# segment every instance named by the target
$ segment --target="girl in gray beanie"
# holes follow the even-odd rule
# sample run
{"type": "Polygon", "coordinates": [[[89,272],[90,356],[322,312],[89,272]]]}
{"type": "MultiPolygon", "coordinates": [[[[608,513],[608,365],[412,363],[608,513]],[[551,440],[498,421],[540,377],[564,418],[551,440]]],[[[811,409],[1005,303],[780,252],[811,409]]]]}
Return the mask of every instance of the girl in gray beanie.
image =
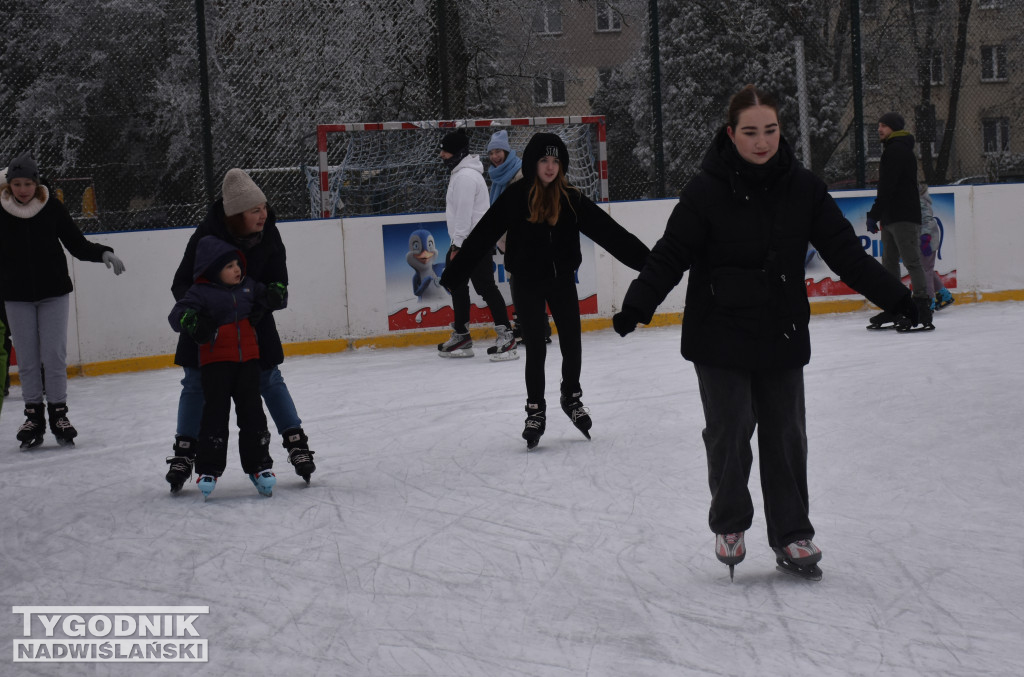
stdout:
{"type": "Polygon", "coordinates": [[[50,418],[50,429],[61,445],[73,445],[77,432],[67,417],[67,335],[70,293],[73,289],[64,250],[81,261],[104,262],[118,276],[126,269],[111,247],[91,242],[85,238],[60,200],[52,199],[48,189],[40,183],[38,164],[27,152],[10,161],[6,171],[0,171],[0,296],[4,301],[17,355],[26,419],[16,434],[23,450],[42,444],[46,423],[46,409],[50,418]],[[45,394],[48,406],[44,409],[43,363],[45,367],[45,394]]]}

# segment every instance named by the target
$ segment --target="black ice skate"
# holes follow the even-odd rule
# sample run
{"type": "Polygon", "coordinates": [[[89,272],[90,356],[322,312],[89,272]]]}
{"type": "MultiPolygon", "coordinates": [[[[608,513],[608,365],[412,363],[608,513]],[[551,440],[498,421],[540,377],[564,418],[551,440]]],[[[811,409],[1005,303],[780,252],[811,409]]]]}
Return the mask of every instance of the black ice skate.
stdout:
{"type": "Polygon", "coordinates": [[[563,394],[560,398],[560,404],[562,409],[569,418],[575,427],[581,431],[587,439],[592,439],[589,431],[592,426],[592,421],[589,415],[589,411],[582,403],[580,399],[582,395],[581,391],[568,394],[563,394]]]}
{"type": "Polygon", "coordinates": [[[918,322],[916,323],[909,317],[905,315],[900,315],[896,318],[895,323],[897,332],[903,333],[934,330],[933,317],[933,313],[931,309],[931,300],[926,297],[914,297],[913,300],[918,312],[918,322]]]}
{"type": "Polygon", "coordinates": [[[182,436],[176,436],[173,448],[175,455],[167,457],[166,461],[170,467],[165,477],[170,486],[171,493],[177,493],[190,478],[192,473],[196,450],[197,441],[193,438],[182,436]]]}
{"type": "Polygon", "coordinates": [[[533,449],[537,446],[541,437],[545,431],[546,423],[546,408],[544,403],[532,403],[528,402],[525,409],[527,415],[522,436],[526,440],[528,450],[533,449]]]}
{"type": "Polygon", "coordinates": [[[20,448],[24,450],[31,449],[38,446],[42,443],[46,425],[44,411],[42,403],[25,404],[24,414],[27,420],[19,427],[17,434],[17,438],[21,443],[20,448]]]}
{"type": "Polygon", "coordinates": [[[65,403],[48,403],[47,407],[50,419],[49,423],[50,429],[57,441],[62,446],[74,446],[74,438],[78,435],[77,431],[70,422],[67,416],[68,409],[65,403]]]}
{"type": "Polygon", "coordinates": [[[777,561],[777,570],[781,572],[808,580],[820,581],[822,577],[822,571],[817,564],[822,556],[820,549],[809,539],[794,541],[783,548],[773,547],[777,561]]]}
{"type": "Polygon", "coordinates": [[[283,432],[283,444],[289,455],[289,461],[293,466],[297,475],[301,476],[308,486],[312,474],[317,469],[312,459],[314,452],[308,448],[308,439],[301,428],[293,428],[283,432]]]}
{"type": "Polygon", "coordinates": [[[895,314],[884,311],[868,319],[870,323],[866,328],[870,330],[876,330],[895,329],[896,325],[895,322],[897,318],[895,314]]]}

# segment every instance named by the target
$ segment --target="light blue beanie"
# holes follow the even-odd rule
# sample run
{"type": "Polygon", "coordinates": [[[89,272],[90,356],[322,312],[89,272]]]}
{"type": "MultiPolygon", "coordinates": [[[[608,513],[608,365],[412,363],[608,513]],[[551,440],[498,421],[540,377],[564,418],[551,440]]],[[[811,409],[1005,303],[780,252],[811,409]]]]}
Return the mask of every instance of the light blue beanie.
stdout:
{"type": "Polygon", "coordinates": [[[504,130],[499,130],[492,134],[488,143],[485,149],[489,152],[496,149],[503,150],[507,153],[511,153],[511,148],[508,141],[508,133],[504,130]]]}

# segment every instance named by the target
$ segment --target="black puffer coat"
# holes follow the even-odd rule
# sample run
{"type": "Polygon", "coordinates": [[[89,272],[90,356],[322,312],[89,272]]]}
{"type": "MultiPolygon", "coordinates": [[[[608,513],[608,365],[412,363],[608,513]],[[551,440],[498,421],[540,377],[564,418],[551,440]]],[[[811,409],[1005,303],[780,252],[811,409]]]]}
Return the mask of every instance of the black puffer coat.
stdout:
{"type": "Polygon", "coordinates": [[[42,187],[46,199],[41,205],[36,197],[27,206],[18,204],[6,189],[6,181],[0,181],[4,189],[5,208],[0,208],[0,299],[17,302],[32,302],[68,294],[73,290],[64,249],[81,261],[100,262],[104,252],[113,251],[111,247],[91,242],[84,237],[63,204],[42,187]]]}
{"type": "Polygon", "coordinates": [[[914,151],[915,139],[908,131],[900,130],[892,133],[883,143],[884,147],[879,166],[879,177],[876,200],[867,214],[870,218],[876,219],[882,226],[896,222],[910,222],[920,224],[922,220],[917,175],[917,159],[914,151]]]}
{"type": "Polygon", "coordinates": [[[683,322],[682,355],[694,363],[746,369],[793,368],[805,365],[811,356],[808,324],[810,312],[804,280],[804,266],[809,242],[843,281],[885,309],[893,310],[910,292],[867,253],[821,180],[798,164],[785,138],[781,140],[778,154],[767,166],[756,168],[741,159],[723,127],[703,160],[701,172],[686,185],[665,229],[638,278],[630,285],[623,303],[647,323],[671,289],[690,271],[683,322]]]}
{"type": "MultiPolygon", "coordinates": [[[[193,233],[174,277],[171,290],[175,301],[179,301],[192,285],[197,245],[204,236],[213,235],[239,249],[244,253],[246,261],[246,276],[265,285],[277,282],[288,284],[286,252],[276,221],[275,215],[269,204],[267,219],[258,242],[248,246],[231,235],[225,222],[223,201],[219,199],[211,205],[206,216],[193,233]]],[[[267,312],[255,326],[258,337],[261,368],[265,369],[281,364],[284,359],[283,349],[273,314],[267,312]]],[[[184,367],[199,367],[198,354],[195,343],[183,332],[179,337],[174,363],[184,367]]]]}

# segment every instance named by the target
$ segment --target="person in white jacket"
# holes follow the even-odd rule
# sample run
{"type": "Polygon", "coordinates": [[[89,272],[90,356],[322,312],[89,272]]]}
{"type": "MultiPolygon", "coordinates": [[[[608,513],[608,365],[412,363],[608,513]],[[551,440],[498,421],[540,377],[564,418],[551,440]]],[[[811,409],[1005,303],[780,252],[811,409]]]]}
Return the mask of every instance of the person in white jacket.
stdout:
{"type": "MultiPolygon", "coordinates": [[[[483,176],[483,165],[478,156],[469,154],[469,139],[463,129],[444,135],[441,145],[440,156],[442,161],[452,172],[446,196],[446,218],[451,244],[446,256],[446,264],[457,255],[464,241],[490,206],[488,189],[483,176]]],[[[517,360],[518,355],[505,301],[494,280],[492,256],[483,256],[470,275],[474,288],[487,304],[495,326],[496,342],[488,351],[491,361],[517,360]]],[[[451,289],[454,317],[451,338],[437,346],[441,357],[473,357],[472,340],[469,332],[470,310],[469,286],[466,282],[451,289]]]]}

